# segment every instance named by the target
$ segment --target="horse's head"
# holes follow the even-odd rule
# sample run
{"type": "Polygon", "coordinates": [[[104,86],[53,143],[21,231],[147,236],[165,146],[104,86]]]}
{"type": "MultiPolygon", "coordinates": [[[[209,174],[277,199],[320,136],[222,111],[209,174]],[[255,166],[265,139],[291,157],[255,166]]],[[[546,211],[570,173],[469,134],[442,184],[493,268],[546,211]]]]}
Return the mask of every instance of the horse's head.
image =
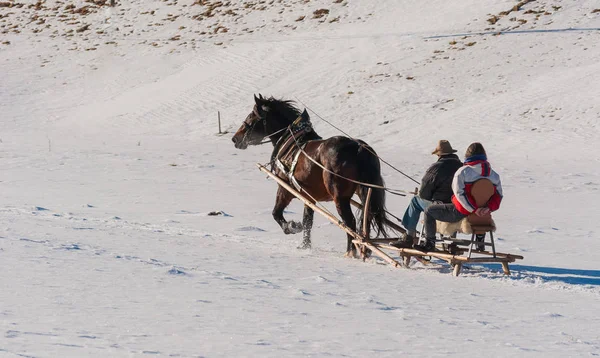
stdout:
{"type": "Polygon", "coordinates": [[[236,148],[241,149],[245,149],[250,145],[257,145],[261,143],[265,137],[270,136],[271,141],[276,141],[279,137],[278,132],[287,127],[298,115],[298,110],[288,101],[277,100],[273,98],[264,98],[260,93],[258,97],[254,96],[255,103],[252,110],[234,135],[232,140],[236,148]]]}
{"type": "Polygon", "coordinates": [[[270,109],[262,95],[259,94],[259,97],[254,96],[255,103],[251,112],[247,116],[240,127],[234,135],[232,140],[236,148],[241,149],[245,149],[250,145],[257,145],[268,135],[267,130],[267,119],[270,109]]]}

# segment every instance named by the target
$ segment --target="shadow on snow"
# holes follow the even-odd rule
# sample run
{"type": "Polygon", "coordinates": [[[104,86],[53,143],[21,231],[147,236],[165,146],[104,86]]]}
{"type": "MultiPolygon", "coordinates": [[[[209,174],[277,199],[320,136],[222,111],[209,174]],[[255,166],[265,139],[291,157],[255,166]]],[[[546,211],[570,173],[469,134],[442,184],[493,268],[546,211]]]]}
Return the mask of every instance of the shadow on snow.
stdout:
{"type": "MultiPolygon", "coordinates": [[[[510,264],[510,269],[515,273],[536,276],[546,282],[559,282],[572,285],[583,285],[600,286],[600,270],[587,270],[551,267],[539,266],[534,266],[514,264],[510,264]]],[[[482,264],[481,266],[493,270],[501,270],[501,266],[498,264],[482,264]]]]}

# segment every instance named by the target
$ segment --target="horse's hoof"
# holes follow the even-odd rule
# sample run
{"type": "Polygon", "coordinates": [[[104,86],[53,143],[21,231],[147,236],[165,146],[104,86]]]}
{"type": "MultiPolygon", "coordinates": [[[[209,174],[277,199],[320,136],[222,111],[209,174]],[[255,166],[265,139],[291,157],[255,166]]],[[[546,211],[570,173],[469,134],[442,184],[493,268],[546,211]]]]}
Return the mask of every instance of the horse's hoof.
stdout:
{"type": "Polygon", "coordinates": [[[303,227],[301,223],[299,222],[293,221],[291,221],[287,223],[284,229],[284,233],[287,234],[295,234],[299,233],[303,231],[303,227]]]}
{"type": "Polygon", "coordinates": [[[304,250],[311,249],[311,242],[309,241],[304,241],[296,248],[299,249],[304,250]]]}

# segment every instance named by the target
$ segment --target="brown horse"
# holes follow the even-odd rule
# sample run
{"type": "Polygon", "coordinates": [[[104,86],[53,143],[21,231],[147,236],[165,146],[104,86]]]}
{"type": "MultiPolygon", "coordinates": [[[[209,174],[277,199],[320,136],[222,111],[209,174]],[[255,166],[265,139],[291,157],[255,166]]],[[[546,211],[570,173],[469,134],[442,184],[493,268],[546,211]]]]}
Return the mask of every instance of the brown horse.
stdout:
{"type": "MultiPolygon", "coordinates": [[[[302,154],[299,155],[293,174],[298,184],[316,201],[334,201],[336,208],[344,223],[352,230],[356,230],[356,221],[351,208],[350,200],[354,193],[358,194],[364,204],[368,187],[357,184],[342,177],[369,184],[383,186],[383,180],[380,174],[380,162],[372,148],[362,141],[340,136],[322,139],[312,130],[303,138],[308,141],[304,149],[305,153],[328,170],[326,171],[302,154]]],[[[287,128],[301,116],[303,121],[310,121],[307,111],[301,112],[294,106],[292,101],[279,100],[272,98],[264,98],[260,94],[259,97],[254,96],[255,104],[252,111],[232,138],[236,148],[245,149],[250,145],[259,145],[267,136],[275,147],[281,137],[285,135],[287,128]]],[[[302,225],[296,221],[287,222],[283,215],[284,210],[295,196],[279,185],[275,206],[272,213],[275,220],[281,227],[285,234],[294,234],[304,230],[304,238],[301,248],[310,248],[311,244],[310,238],[314,211],[305,205],[302,225]]],[[[385,191],[381,189],[372,189],[368,229],[373,228],[380,235],[387,239],[387,235],[384,225],[386,219],[385,202],[385,191]]],[[[357,255],[350,235],[348,235],[346,255],[357,255]]],[[[288,176],[279,169],[274,167],[275,174],[289,182],[288,176]]],[[[361,218],[366,215],[360,213],[361,218]]]]}

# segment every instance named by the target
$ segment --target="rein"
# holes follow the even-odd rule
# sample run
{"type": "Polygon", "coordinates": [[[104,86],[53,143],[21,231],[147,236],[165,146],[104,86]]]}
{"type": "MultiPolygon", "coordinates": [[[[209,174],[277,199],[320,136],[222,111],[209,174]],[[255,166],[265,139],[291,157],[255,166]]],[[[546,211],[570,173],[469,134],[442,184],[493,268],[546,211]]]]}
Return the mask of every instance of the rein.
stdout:
{"type": "Polygon", "coordinates": [[[260,145],[269,143],[271,142],[270,139],[271,137],[284,131],[289,128],[289,126],[284,128],[283,128],[275,132],[264,137],[263,139],[268,138],[268,139],[261,142],[255,145],[260,145]]]}
{"type": "MultiPolygon", "coordinates": [[[[263,137],[260,142],[252,145],[261,145],[265,144],[270,143],[270,139],[271,137],[284,131],[292,125],[288,126],[263,137]]],[[[260,120],[256,121],[252,124],[248,124],[246,119],[243,123],[247,130],[244,136],[243,140],[247,140],[246,138],[254,131],[256,124],[260,122],[260,120]]],[[[262,120],[263,124],[263,128],[264,128],[266,132],[266,116],[260,116],[256,111],[252,111],[258,118],[262,120]]],[[[297,119],[294,123],[298,120],[297,119]]]]}

